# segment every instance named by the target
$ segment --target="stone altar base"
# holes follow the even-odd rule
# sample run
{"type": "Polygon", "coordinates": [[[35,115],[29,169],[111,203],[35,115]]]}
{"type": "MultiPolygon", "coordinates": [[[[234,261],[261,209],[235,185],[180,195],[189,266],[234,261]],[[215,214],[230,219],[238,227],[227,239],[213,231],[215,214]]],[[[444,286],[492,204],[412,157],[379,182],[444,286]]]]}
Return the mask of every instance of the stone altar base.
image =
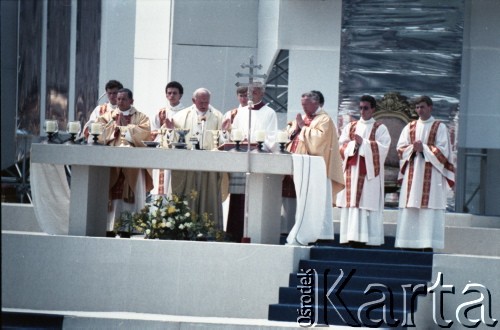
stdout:
{"type": "MultiPolygon", "coordinates": [[[[308,258],[311,249],[307,247],[294,247],[275,245],[177,241],[164,241],[72,236],[53,236],[36,232],[36,222],[29,207],[19,207],[13,204],[2,204],[2,310],[4,314],[17,312],[30,314],[61,315],[65,327],[136,328],[189,329],[194,328],[217,329],[268,329],[297,328],[295,323],[267,322],[269,305],[278,302],[279,288],[288,285],[289,274],[297,271],[299,260],[308,258]]],[[[438,271],[444,272],[445,284],[455,285],[458,294],[448,296],[445,314],[454,320],[454,310],[467,296],[459,294],[469,280],[483,285],[491,291],[493,317],[499,319],[500,284],[497,279],[500,268],[499,220],[494,217],[476,217],[471,215],[447,214],[446,250],[434,255],[433,280],[438,271]]],[[[432,321],[432,302],[421,301],[416,319],[432,321]]],[[[394,228],[395,212],[389,211],[386,215],[386,234],[390,235],[394,228]]]]}

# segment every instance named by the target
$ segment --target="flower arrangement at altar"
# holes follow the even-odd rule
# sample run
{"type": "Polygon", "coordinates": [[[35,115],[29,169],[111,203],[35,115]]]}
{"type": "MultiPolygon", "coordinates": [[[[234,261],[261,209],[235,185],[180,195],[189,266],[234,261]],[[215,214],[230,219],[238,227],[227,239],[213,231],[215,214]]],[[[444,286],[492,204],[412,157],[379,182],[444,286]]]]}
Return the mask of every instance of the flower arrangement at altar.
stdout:
{"type": "MultiPolygon", "coordinates": [[[[121,230],[126,230],[141,234],[144,234],[145,238],[150,239],[193,240],[204,240],[211,239],[219,241],[224,240],[224,233],[215,227],[215,223],[206,213],[199,215],[191,210],[187,198],[173,195],[169,197],[160,196],[151,202],[138,212],[122,212],[116,223],[115,230],[119,232],[121,230]]],[[[197,195],[193,192],[190,197],[193,198],[197,195]]]]}

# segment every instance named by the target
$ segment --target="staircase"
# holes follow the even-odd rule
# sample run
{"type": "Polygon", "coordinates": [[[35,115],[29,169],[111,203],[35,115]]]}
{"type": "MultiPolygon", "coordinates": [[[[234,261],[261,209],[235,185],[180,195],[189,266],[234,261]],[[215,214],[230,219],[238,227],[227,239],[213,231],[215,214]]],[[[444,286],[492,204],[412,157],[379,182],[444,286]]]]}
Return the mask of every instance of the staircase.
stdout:
{"type": "Polygon", "coordinates": [[[408,315],[416,310],[416,297],[427,292],[426,284],[431,280],[433,253],[405,251],[384,246],[368,249],[340,247],[333,244],[324,244],[311,247],[310,260],[300,260],[297,273],[291,273],[289,277],[289,286],[279,288],[279,303],[269,306],[268,320],[296,322],[303,326],[318,324],[371,327],[386,326],[394,327],[411,324],[412,319],[407,319],[408,315]]]}

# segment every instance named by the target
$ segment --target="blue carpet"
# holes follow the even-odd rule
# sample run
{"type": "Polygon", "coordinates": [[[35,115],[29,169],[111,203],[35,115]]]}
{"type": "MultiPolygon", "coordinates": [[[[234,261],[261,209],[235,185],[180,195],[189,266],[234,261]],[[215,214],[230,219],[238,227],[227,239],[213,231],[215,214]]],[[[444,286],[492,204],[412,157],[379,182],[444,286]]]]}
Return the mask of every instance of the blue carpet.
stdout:
{"type": "Polygon", "coordinates": [[[279,288],[279,302],[269,306],[268,319],[276,321],[298,322],[303,326],[307,326],[309,321],[314,324],[343,325],[373,327],[385,326],[400,327],[405,321],[408,314],[416,310],[418,296],[425,295],[427,290],[426,285],[431,279],[433,254],[429,252],[404,251],[394,248],[390,238],[386,238],[387,245],[375,248],[352,248],[340,246],[334,241],[317,243],[311,250],[310,259],[299,261],[298,272],[289,274],[289,286],[279,288]]]}

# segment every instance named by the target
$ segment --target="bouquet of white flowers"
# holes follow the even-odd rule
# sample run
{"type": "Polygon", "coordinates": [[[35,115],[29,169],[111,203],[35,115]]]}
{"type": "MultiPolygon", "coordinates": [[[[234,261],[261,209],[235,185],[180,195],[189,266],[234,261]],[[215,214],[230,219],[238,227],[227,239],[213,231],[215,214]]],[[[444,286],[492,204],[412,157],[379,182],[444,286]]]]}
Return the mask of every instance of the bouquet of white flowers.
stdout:
{"type": "MultiPolygon", "coordinates": [[[[211,238],[215,240],[224,240],[224,233],[216,228],[214,222],[210,219],[208,214],[198,215],[191,211],[187,199],[173,194],[170,198],[161,196],[149,203],[138,213],[123,212],[117,222],[117,228],[127,228],[131,229],[135,232],[142,233],[149,239],[197,240],[206,240],[211,238]]],[[[192,194],[193,198],[197,194],[192,194]]]]}

